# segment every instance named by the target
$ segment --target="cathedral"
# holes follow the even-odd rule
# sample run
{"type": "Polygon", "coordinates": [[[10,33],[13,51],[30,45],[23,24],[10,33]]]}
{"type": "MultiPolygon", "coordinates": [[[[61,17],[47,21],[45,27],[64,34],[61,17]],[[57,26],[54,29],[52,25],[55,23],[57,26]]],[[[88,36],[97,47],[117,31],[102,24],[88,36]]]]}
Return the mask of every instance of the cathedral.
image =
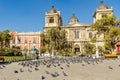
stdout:
{"type": "MultiPolygon", "coordinates": [[[[84,44],[88,43],[89,41],[90,43],[91,38],[92,38],[96,31],[94,31],[90,30],[90,25],[81,23],[75,15],[76,14],[72,14],[72,15],[67,25],[63,25],[62,22],[62,17],[59,10],[58,12],[53,5],[50,10],[45,14],[45,22],[44,31],[45,33],[48,29],[53,28],[54,28],[58,27],[67,31],[67,40],[71,42],[75,42],[74,43],[73,49],[75,53],[76,52],[85,53],[84,44]]],[[[104,14],[110,15],[109,16],[113,14],[113,10],[114,9],[110,8],[103,3],[103,1],[101,1],[99,5],[93,15],[93,22],[94,24],[97,20],[102,18],[104,14]]],[[[103,46],[104,45],[103,40],[103,36],[105,35],[99,35],[101,36],[97,37],[97,41],[96,41],[95,45],[99,46],[103,46]]]]}

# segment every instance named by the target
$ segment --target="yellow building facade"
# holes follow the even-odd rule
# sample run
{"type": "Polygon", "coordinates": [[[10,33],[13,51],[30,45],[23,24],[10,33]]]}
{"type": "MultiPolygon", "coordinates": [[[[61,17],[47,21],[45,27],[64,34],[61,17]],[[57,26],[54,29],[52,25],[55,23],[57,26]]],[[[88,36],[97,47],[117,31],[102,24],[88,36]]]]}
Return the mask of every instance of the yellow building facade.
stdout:
{"type": "MultiPolygon", "coordinates": [[[[45,33],[48,29],[56,27],[55,28],[57,28],[57,27],[63,29],[67,31],[67,40],[71,42],[74,42],[73,49],[74,52],[85,53],[84,44],[87,44],[85,43],[90,42],[91,39],[94,35],[96,31],[91,31],[90,28],[90,24],[84,24],[80,22],[79,21],[77,17],[76,18],[75,14],[72,14],[72,16],[68,22],[68,24],[67,25],[63,25],[62,22],[62,18],[59,10],[58,12],[54,7],[53,5],[52,7],[45,15],[45,22],[44,31],[45,33]]],[[[111,15],[113,14],[113,10],[112,8],[108,8],[103,2],[102,0],[99,5],[93,15],[93,22],[94,24],[97,20],[101,19],[104,14],[111,15]]],[[[103,40],[104,35],[100,35],[99,38],[97,35],[97,42],[96,41],[95,45],[97,44],[97,46],[102,46],[104,45],[103,40]]]]}

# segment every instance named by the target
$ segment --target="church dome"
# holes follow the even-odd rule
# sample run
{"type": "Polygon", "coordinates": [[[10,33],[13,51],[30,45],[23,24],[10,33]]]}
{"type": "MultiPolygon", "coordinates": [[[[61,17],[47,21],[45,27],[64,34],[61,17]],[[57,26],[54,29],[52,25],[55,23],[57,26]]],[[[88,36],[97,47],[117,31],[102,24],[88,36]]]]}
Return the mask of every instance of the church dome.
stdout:
{"type": "Polygon", "coordinates": [[[101,10],[102,9],[108,9],[108,8],[104,3],[102,0],[101,2],[97,9],[101,10]]]}
{"type": "Polygon", "coordinates": [[[48,13],[56,13],[57,12],[55,8],[54,7],[53,5],[48,13]]]}
{"type": "Polygon", "coordinates": [[[79,21],[77,17],[76,18],[75,14],[73,14],[68,23],[68,24],[72,24],[79,23],[79,21]]]}

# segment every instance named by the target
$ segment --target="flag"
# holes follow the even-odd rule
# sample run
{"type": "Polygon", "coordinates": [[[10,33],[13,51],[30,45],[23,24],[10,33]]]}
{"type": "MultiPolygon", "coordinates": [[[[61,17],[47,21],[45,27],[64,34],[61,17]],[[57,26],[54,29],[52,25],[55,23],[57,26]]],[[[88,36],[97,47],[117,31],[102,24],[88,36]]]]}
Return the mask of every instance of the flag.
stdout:
{"type": "Polygon", "coordinates": [[[20,42],[21,40],[19,36],[17,36],[17,39],[20,44],[20,42]]]}

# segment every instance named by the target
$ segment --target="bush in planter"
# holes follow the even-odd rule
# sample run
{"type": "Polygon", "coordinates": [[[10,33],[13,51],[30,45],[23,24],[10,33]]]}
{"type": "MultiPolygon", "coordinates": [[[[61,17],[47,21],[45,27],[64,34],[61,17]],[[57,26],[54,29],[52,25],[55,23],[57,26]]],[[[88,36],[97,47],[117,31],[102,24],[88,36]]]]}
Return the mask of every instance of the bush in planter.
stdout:
{"type": "Polygon", "coordinates": [[[6,55],[4,56],[14,56],[14,52],[8,52],[4,54],[6,55]]]}

